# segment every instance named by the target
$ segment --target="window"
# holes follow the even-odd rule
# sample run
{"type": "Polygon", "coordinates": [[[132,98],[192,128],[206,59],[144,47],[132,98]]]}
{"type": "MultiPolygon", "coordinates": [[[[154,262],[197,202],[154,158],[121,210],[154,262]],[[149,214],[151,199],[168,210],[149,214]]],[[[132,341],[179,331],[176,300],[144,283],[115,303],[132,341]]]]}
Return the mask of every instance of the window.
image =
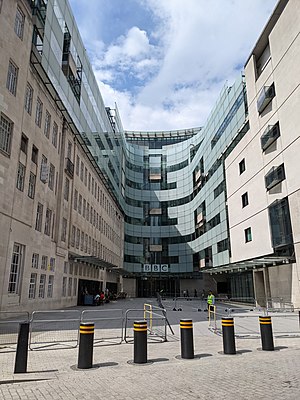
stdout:
{"type": "Polygon", "coordinates": [[[51,116],[47,109],[46,111],[45,119],[44,132],[44,133],[47,138],[49,138],[50,134],[51,118],[51,116]]]}
{"type": "Polygon", "coordinates": [[[76,228],[74,225],[72,226],[71,237],[71,246],[74,247],[75,245],[76,228]]]}
{"type": "Polygon", "coordinates": [[[68,282],[68,296],[72,296],[72,279],[73,278],[69,277],[68,282]]]}
{"type": "Polygon", "coordinates": [[[41,127],[42,116],[43,108],[43,104],[39,97],[37,98],[36,111],[35,122],[37,126],[41,127]]]}
{"type": "Polygon", "coordinates": [[[32,268],[38,269],[39,263],[39,254],[35,253],[33,253],[32,258],[32,268]]]}
{"type": "Polygon", "coordinates": [[[64,217],[62,220],[62,226],[61,241],[64,242],[66,241],[67,225],[67,221],[64,217]]]}
{"type": "Polygon", "coordinates": [[[271,144],[275,142],[280,135],[279,121],[274,125],[268,125],[267,129],[266,129],[261,137],[261,147],[264,152],[271,144]]]}
{"type": "Polygon", "coordinates": [[[47,270],[48,262],[48,256],[42,255],[41,265],[41,269],[43,270],[47,270]]]}
{"type": "Polygon", "coordinates": [[[36,219],[35,230],[42,232],[41,231],[42,226],[43,210],[43,205],[39,203],[38,202],[37,208],[36,219]]]}
{"type": "Polygon", "coordinates": [[[32,273],[30,278],[29,289],[29,296],[28,294],[29,299],[34,299],[36,294],[36,285],[37,275],[36,273],[32,273]]]}
{"type": "Polygon", "coordinates": [[[83,251],[84,249],[84,232],[81,232],[81,237],[80,246],[80,250],[83,251]]]}
{"type": "Polygon", "coordinates": [[[243,208],[247,206],[249,204],[248,197],[248,192],[245,193],[241,196],[242,200],[242,206],[243,208]]]}
{"type": "Polygon", "coordinates": [[[24,107],[28,114],[31,115],[32,111],[33,97],[33,89],[29,83],[27,83],[25,95],[25,102],[24,107]]]}
{"type": "Polygon", "coordinates": [[[55,258],[51,257],[50,260],[50,264],[49,268],[51,272],[54,272],[55,270],[55,258]]]}
{"type": "Polygon", "coordinates": [[[7,118],[2,114],[1,113],[0,128],[0,150],[7,154],[8,155],[10,155],[11,145],[13,127],[13,123],[7,118]]]}
{"type": "Polygon", "coordinates": [[[38,162],[38,151],[37,146],[36,148],[33,144],[32,148],[32,152],[31,159],[34,164],[37,164],[38,162]]]}
{"type": "Polygon", "coordinates": [[[41,274],[40,277],[39,288],[38,297],[40,298],[44,298],[45,296],[45,288],[46,280],[46,276],[45,274],[41,274]]]}
{"type": "Polygon", "coordinates": [[[257,79],[268,63],[271,58],[269,42],[267,45],[261,54],[262,55],[259,55],[256,62],[257,77],[257,79]]]}
{"type": "Polygon", "coordinates": [[[30,173],[29,179],[28,192],[28,197],[32,199],[34,199],[35,193],[36,176],[36,175],[31,172],[30,173]]]}
{"type": "Polygon", "coordinates": [[[52,215],[52,211],[51,210],[47,208],[46,210],[45,225],[44,233],[49,236],[50,236],[51,228],[52,215]]]}
{"type": "Polygon", "coordinates": [[[19,162],[18,167],[17,175],[17,179],[16,186],[18,190],[23,191],[24,189],[25,173],[26,169],[24,165],[23,164],[19,162]]]}
{"type": "Polygon", "coordinates": [[[80,161],[80,159],[78,155],[76,157],[76,175],[79,176],[80,161]]]}
{"type": "Polygon", "coordinates": [[[293,238],[292,227],[290,217],[289,205],[287,196],[284,198],[279,200],[275,200],[268,208],[269,214],[269,218],[271,231],[272,243],[272,247],[276,249],[293,244],[293,238]]]}
{"type": "Polygon", "coordinates": [[[218,242],[217,245],[217,252],[219,253],[224,251],[228,249],[228,240],[227,238],[223,240],[218,242]]]}
{"type": "Polygon", "coordinates": [[[62,286],[62,297],[66,297],[67,283],[67,277],[63,277],[62,286]]]}
{"type": "Polygon", "coordinates": [[[225,191],[225,181],[222,181],[214,190],[214,199],[216,199],[221,193],[225,191]]]}
{"type": "Polygon", "coordinates": [[[74,278],[73,291],[73,296],[77,296],[77,278],[74,278]]]}
{"type": "Polygon", "coordinates": [[[18,293],[19,287],[19,281],[23,264],[24,250],[24,246],[20,244],[16,243],[14,243],[13,250],[9,280],[8,291],[10,293],[18,293]]]}
{"type": "Polygon", "coordinates": [[[23,39],[24,26],[25,16],[20,7],[17,7],[14,30],[17,35],[20,39],[23,39]]]}
{"type": "Polygon", "coordinates": [[[20,147],[21,151],[25,153],[26,154],[27,154],[28,144],[28,137],[27,139],[26,135],[22,134],[21,139],[21,143],[20,147]]]}
{"type": "Polygon", "coordinates": [[[18,67],[10,60],[9,62],[7,80],[6,87],[12,94],[16,96],[17,85],[18,73],[18,67]]]}
{"type": "Polygon", "coordinates": [[[78,213],[81,214],[82,206],[82,196],[83,195],[79,194],[78,207],[78,213]]]}
{"type": "Polygon", "coordinates": [[[74,210],[77,210],[78,196],[78,192],[75,188],[74,195],[74,204],[73,206],[74,210]]]}
{"type": "Polygon", "coordinates": [[[58,126],[56,122],[53,123],[52,136],[52,143],[55,148],[57,148],[58,138],[58,126]]]}
{"type": "Polygon", "coordinates": [[[272,100],[275,96],[275,87],[273,82],[272,85],[268,86],[264,86],[260,93],[257,101],[257,105],[258,113],[261,114],[267,106],[272,100]]]}
{"type": "Polygon", "coordinates": [[[54,165],[50,163],[49,170],[48,185],[51,190],[55,189],[54,188],[55,174],[55,167],[54,165]]]}
{"type": "Polygon", "coordinates": [[[40,176],[40,180],[45,183],[48,179],[48,174],[47,161],[47,157],[43,155],[42,154],[41,165],[40,176]]]}
{"type": "Polygon", "coordinates": [[[67,150],[67,152],[66,157],[70,159],[71,161],[72,157],[72,142],[68,141],[67,150]]]}
{"type": "Polygon", "coordinates": [[[252,239],[251,227],[248,228],[244,230],[245,238],[245,242],[247,243],[253,240],[252,239]]]}
{"type": "Polygon", "coordinates": [[[54,281],[54,277],[53,275],[49,275],[48,280],[47,296],[48,298],[52,298],[53,296],[53,289],[54,281]]]}
{"type": "Polygon", "coordinates": [[[279,165],[281,166],[271,168],[271,169],[267,174],[265,177],[265,184],[267,191],[268,191],[285,179],[285,173],[284,164],[279,165]]]}
{"type": "Polygon", "coordinates": [[[241,174],[245,171],[246,167],[245,163],[245,159],[242,159],[239,164],[239,173],[241,174]]]}
{"type": "Polygon", "coordinates": [[[79,249],[80,241],[80,230],[81,229],[77,228],[76,235],[76,248],[79,249]]]}
{"type": "Polygon", "coordinates": [[[83,199],[83,205],[82,214],[83,218],[85,218],[86,210],[86,201],[87,200],[83,199]]]}
{"type": "Polygon", "coordinates": [[[84,175],[84,164],[81,160],[80,174],[80,178],[83,183],[84,175]]]}
{"type": "Polygon", "coordinates": [[[69,199],[69,190],[70,182],[68,178],[65,178],[64,194],[64,198],[67,202],[69,199]]]}

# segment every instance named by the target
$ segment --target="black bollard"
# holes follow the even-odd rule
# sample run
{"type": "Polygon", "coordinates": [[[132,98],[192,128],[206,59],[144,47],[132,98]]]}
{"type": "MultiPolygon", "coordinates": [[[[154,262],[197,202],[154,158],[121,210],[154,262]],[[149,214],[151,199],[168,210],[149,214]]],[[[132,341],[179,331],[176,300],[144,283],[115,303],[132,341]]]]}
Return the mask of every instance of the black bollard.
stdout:
{"type": "Polygon", "coordinates": [[[15,364],[14,373],[26,373],[27,371],[28,348],[29,328],[29,322],[23,322],[19,324],[19,329],[17,347],[16,353],[15,364]]]}
{"type": "Polygon", "coordinates": [[[93,351],[94,329],[94,323],[88,322],[84,323],[81,323],[80,326],[79,348],[78,355],[78,363],[77,367],[80,369],[85,369],[92,368],[93,360],[93,351]]]}
{"type": "Polygon", "coordinates": [[[234,329],[234,322],[233,318],[229,317],[226,317],[222,318],[222,326],[223,342],[223,346],[224,354],[236,354],[235,338],[234,329]]]}
{"type": "Polygon", "coordinates": [[[268,317],[261,317],[260,315],[259,319],[261,336],[262,348],[262,350],[269,351],[273,351],[274,349],[272,326],[271,317],[267,316],[268,317]]]}
{"type": "Polygon", "coordinates": [[[193,324],[192,320],[188,319],[181,319],[180,322],[181,345],[181,358],[186,359],[193,359],[194,357],[194,353],[193,332],[193,324]]]}
{"type": "Polygon", "coordinates": [[[134,324],[134,363],[140,364],[145,363],[147,363],[147,321],[143,320],[141,321],[135,321],[134,324]]]}

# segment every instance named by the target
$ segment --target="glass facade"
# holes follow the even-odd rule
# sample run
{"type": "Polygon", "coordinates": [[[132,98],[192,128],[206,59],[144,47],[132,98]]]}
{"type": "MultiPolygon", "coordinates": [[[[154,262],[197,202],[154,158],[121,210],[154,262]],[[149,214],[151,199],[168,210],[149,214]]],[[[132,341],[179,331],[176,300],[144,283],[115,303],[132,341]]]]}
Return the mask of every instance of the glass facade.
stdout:
{"type": "Polygon", "coordinates": [[[34,13],[40,16],[38,29],[34,29],[31,62],[43,78],[59,105],[66,120],[86,151],[95,167],[124,212],[125,218],[124,270],[142,279],[149,278],[162,282],[167,279],[171,280],[172,291],[176,292],[178,278],[201,278],[201,269],[208,266],[213,267],[229,263],[229,240],[226,205],[226,190],[224,170],[224,159],[247,131],[247,108],[244,77],[240,76],[233,86],[223,88],[219,98],[204,127],[171,131],[147,132],[125,132],[117,110],[105,107],[90,63],[69,5],[67,1],[50,0],[35,3],[34,13]]]}

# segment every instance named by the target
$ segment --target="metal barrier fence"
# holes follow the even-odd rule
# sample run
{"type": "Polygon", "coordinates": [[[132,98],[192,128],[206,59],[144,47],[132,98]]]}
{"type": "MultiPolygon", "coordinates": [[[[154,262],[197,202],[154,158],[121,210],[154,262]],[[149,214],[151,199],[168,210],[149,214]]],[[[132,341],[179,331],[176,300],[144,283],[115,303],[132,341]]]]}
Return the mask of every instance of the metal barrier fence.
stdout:
{"type": "Polygon", "coordinates": [[[132,342],[134,337],[133,326],[134,321],[139,320],[145,319],[147,321],[148,333],[148,341],[157,342],[163,342],[167,341],[167,335],[166,328],[167,330],[166,319],[166,315],[165,317],[166,310],[162,309],[158,307],[152,306],[155,310],[155,312],[143,309],[130,309],[125,312],[124,335],[124,342],[128,343],[132,342]],[[149,328],[151,324],[151,329],[149,328]]]}
{"type": "Polygon", "coordinates": [[[86,310],[82,312],[81,317],[81,322],[94,322],[94,345],[120,344],[123,339],[123,327],[124,315],[122,309],[112,309],[108,310],[86,310]]]}
{"type": "Polygon", "coordinates": [[[28,312],[0,312],[0,350],[8,351],[10,347],[14,352],[18,337],[19,325],[22,322],[28,322],[30,317],[28,312]]]}
{"type": "Polygon", "coordinates": [[[78,310],[58,310],[54,311],[33,311],[30,326],[29,348],[32,350],[40,349],[51,346],[62,347],[75,347],[78,345],[79,335],[79,329],[81,318],[81,312],[78,310]]]}
{"type": "MultiPolygon", "coordinates": [[[[272,322],[272,328],[274,338],[279,338],[300,337],[299,320],[297,313],[277,313],[272,315],[268,314],[271,316],[272,322]]],[[[238,338],[260,338],[260,333],[259,320],[258,315],[252,314],[248,315],[234,315],[235,336],[238,338]]]]}
{"type": "Polygon", "coordinates": [[[207,309],[206,300],[201,298],[195,297],[175,297],[174,300],[173,311],[181,311],[185,310],[194,311],[204,311],[206,307],[207,309]]]}

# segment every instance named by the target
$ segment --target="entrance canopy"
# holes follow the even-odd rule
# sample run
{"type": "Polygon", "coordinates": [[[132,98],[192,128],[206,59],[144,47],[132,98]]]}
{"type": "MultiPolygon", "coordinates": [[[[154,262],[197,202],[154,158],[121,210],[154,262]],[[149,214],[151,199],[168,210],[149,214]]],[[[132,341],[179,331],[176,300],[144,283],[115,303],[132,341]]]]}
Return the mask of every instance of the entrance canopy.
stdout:
{"type": "Polygon", "coordinates": [[[69,254],[69,259],[70,261],[82,263],[89,264],[104,270],[105,268],[108,272],[111,271],[118,272],[120,273],[125,272],[122,268],[94,256],[85,256],[77,255],[73,253],[74,254],[69,254]]]}
{"type": "Polygon", "coordinates": [[[295,260],[293,257],[285,256],[267,256],[263,257],[260,257],[234,263],[231,263],[216,267],[209,267],[201,269],[201,272],[210,274],[210,275],[214,274],[231,273],[241,272],[255,269],[259,268],[270,267],[285,264],[289,264],[295,262],[295,260]]]}

